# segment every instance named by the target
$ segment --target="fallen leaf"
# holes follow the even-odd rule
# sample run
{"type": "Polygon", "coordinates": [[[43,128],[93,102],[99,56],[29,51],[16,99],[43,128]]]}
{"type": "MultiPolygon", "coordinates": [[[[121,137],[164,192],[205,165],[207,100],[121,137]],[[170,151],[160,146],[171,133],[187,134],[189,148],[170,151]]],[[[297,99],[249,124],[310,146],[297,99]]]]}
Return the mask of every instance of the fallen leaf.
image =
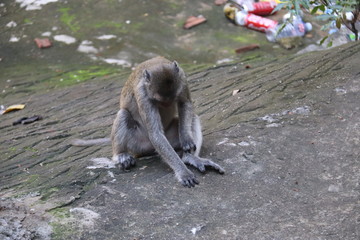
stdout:
{"type": "Polygon", "coordinates": [[[1,114],[4,114],[9,112],[18,110],[22,110],[25,106],[24,104],[19,104],[15,105],[12,105],[5,109],[1,114]]]}

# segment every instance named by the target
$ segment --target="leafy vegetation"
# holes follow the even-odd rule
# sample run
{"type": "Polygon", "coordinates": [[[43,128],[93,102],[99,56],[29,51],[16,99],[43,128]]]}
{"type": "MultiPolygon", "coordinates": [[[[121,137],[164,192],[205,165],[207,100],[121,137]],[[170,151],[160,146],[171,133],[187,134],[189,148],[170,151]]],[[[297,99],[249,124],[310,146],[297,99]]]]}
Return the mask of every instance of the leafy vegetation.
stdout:
{"type": "MultiPolygon", "coordinates": [[[[314,15],[317,15],[316,18],[325,22],[322,29],[325,30],[335,26],[338,29],[340,29],[342,25],[346,26],[349,30],[353,32],[355,36],[355,40],[359,40],[359,35],[358,30],[355,25],[358,20],[360,16],[360,0],[341,0],[343,1],[335,0],[282,0],[282,2],[278,5],[274,11],[276,11],[282,8],[286,8],[291,14],[291,20],[293,16],[301,15],[301,7],[302,7],[314,15]]],[[[320,43],[322,44],[326,40],[327,36],[320,43]]]]}

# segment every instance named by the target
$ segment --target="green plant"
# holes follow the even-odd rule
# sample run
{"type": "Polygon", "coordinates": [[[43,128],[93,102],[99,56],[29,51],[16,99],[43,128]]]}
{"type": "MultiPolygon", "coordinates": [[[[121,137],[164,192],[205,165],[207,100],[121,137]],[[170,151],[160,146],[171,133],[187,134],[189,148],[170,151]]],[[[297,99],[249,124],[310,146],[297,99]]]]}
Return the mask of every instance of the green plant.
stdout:
{"type": "MultiPolygon", "coordinates": [[[[355,37],[355,41],[359,39],[359,35],[358,30],[355,25],[358,20],[360,16],[360,0],[341,0],[343,1],[335,0],[282,0],[282,2],[278,5],[274,11],[278,11],[279,9],[284,8],[288,10],[291,14],[291,18],[295,15],[300,15],[301,7],[308,11],[312,14],[317,15],[316,18],[325,22],[322,28],[324,30],[330,28],[335,22],[335,26],[339,29],[341,28],[342,24],[354,33],[355,37]]],[[[329,37],[327,36],[321,40],[321,44],[329,37]]]]}

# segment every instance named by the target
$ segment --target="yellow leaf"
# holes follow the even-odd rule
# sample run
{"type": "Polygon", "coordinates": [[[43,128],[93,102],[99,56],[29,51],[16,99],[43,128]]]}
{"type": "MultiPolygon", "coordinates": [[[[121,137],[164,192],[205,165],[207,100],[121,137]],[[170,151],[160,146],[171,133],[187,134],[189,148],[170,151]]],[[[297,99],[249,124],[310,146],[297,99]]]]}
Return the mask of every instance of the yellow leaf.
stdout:
{"type": "Polygon", "coordinates": [[[12,111],[19,110],[23,109],[25,106],[24,104],[19,104],[15,105],[12,105],[5,109],[4,112],[1,113],[4,114],[12,111]]]}

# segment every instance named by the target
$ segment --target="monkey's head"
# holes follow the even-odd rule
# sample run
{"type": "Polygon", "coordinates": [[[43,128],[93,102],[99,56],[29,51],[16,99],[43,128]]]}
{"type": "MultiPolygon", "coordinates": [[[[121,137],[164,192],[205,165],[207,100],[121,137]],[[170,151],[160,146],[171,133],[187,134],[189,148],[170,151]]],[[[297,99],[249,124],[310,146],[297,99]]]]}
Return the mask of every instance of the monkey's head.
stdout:
{"type": "Polygon", "coordinates": [[[184,85],[185,75],[184,71],[179,67],[177,62],[176,61],[166,64],[159,64],[152,67],[143,71],[143,76],[145,81],[145,85],[147,93],[150,99],[166,105],[173,103],[178,97],[182,90],[184,85]]]}

